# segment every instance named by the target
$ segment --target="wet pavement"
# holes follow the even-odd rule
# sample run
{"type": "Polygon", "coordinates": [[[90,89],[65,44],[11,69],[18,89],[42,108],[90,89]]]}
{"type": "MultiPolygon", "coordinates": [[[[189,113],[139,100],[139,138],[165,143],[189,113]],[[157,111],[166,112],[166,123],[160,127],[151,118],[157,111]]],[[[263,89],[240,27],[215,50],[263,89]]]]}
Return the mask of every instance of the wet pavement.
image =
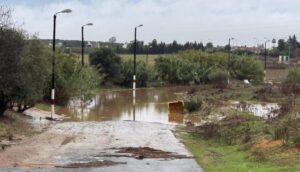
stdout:
{"type": "Polygon", "coordinates": [[[0,152],[0,171],[43,171],[47,172],[58,171],[104,171],[113,172],[118,171],[139,172],[143,171],[148,172],[156,171],[169,172],[202,172],[202,170],[182,143],[174,136],[173,131],[177,124],[185,123],[183,114],[172,113],[168,114],[168,102],[181,100],[182,95],[195,88],[191,87],[173,87],[169,88],[149,89],[137,89],[136,106],[132,104],[132,90],[108,91],[100,93],[89,102],[83,105],[79,99],[74,99],[70,101],[68,106],[62,108],[60,113],[69,118],[59,119],[52,121],[46,120],[50,113],[34,109],[29,110],[25,113],[33,118],[34,127],[44,132],[29,138],[26,138],[18,145],[8,148],[4,151],[0,152]],[[121,149],[138,151],[133,153],[125,152],[120,152],[121,149]]]}
{"type": "Polygon", "coordinates": [[[169,115],[168,112],[168,102],[172,102],[182,100],[183,95],[192,90],[196,88],[192,86],[176,86],[178,87],[155,88],[137,89],[136,94],[136,104],[137,105],[133,106],[132,94],[132,90],[128,89],[128,90],[105,91],[100,93],[96,96],[89,103],[84,104],[78,99],[74,99],[69,102],[68,106],[61,109],[60,113],[68,116],[71,118],[67,121],[108,121],[131,120],[141,121],[148,122],[157,122],[167,124],[174,124],[183,123],[182,116],[174,116],[173,114],[169,115]]]}
{"type": "Polygon", "coordinates": [[[0,154],[0,163],[1,171],[93,171],[128,171],[132,172],[139,171],[165,171],[180,172],[184,171],[193,172],[201,172],[202,170],[191,156],[184,146],[174,135],[172,131],[176,126],[157,123],[140,122],[132,121],[109,121],[107,122],[67,122],[55,124],[46,131],[32,138],[25,139],[21,144],[10,148],[0,154]],[[145,147],[162,151],[169,152],[175,155],[179,155],[185,158],[136,158],[123,153],[117,153],[116,148],[130,147],[134,148],[145,147]],[[96,161],[110,161],[120,163],[115,165],[89,168],[56,168],[73,163],[95,162],[96,161]],[[15,166],[15,168],[3,168],[15,166]]]}

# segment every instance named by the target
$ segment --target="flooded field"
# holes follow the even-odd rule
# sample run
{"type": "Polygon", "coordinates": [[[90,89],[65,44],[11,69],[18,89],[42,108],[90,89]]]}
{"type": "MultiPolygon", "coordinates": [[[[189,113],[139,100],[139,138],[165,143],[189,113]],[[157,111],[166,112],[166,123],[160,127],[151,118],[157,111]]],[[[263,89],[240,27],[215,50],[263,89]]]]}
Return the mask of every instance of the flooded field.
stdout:
{"type": "Polygon", "coordinates": [[[70,101],[68,106],[62,109],[60,112],[69,116],[71,121],[105,121],[128,120],[144,121],[148,122],[171,123],[183,123],[183,114],[168,114],[168,102],[171,102],[181,100],[183,94],[185,94],[194,87],[169,87],[167,88],[160,88],[138,89],[136,93],[136,104],[134,109],[132,98],[132,90],[106,91],[101,93],[94,97],[92,101],[84,105],[82,103],[80,100],[76,99],[70,101]]]}

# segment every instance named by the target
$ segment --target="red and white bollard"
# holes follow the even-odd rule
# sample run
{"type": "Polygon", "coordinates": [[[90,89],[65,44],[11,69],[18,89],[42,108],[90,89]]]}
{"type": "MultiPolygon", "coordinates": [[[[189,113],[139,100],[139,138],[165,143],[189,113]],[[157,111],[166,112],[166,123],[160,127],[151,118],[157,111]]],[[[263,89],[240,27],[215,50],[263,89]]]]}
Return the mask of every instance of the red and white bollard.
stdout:
{"type": "Polygon", "coordinates": [[[135,103],[136,93],[136,75],[133,75],[133,105],[135,105],[136,101],[135,103]]]}
{"type": "Polygon", "coordinates": [[[51,117],[52,119],[55,113],[55,104],[54,106],[55,100],[55,89],[52,89],[51,92],[51,117]]]}

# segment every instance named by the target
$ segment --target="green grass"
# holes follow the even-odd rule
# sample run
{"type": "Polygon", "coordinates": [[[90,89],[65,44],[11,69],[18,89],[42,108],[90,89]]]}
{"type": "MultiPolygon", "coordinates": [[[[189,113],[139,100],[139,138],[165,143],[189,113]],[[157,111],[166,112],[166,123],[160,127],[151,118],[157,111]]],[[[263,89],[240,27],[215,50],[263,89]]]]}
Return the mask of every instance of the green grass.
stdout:
{"type": "Polygon", "coordinates": [[[190,152],[194,155],[197,162],[204,170],[206,172],[250,172],[248,171],[255,172],[293,172],[300,171],[300,166],[296,164],[293,166],[282,166],[278,164],[276,165],[269,162],[255,162],[248,159],[249,155],[249,152],[241,150],[239,146],[227,146],[216,143],[211,140],[205,140],[194,134],[185,134],[187,133],[179,135],[190,152]]]}

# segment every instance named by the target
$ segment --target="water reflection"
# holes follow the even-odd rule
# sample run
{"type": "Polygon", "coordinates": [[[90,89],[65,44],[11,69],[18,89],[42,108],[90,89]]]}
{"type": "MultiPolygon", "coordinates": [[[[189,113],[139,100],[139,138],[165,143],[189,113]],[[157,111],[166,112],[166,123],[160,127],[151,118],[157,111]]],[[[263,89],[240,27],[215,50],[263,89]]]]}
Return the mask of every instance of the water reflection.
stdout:
{"type": "Polygon", "coordinates": [[[132,90],[118,91],[109,91],[101,93],[94,97],[91,101],[84,104],[81,103],[80,99],[76,99],[70,100],[69,105],[61,110],[63,114],[69,115],[71,121],[78,121],[82,120],[87,121],[98,121],[121,120],[131,120],[152,122],[167,123],[183,123],[183,114],[168,114],[168,102],[180,100],[181,98],[180,94],[186,93],[191,87],[173,87],[171,88],[147,89],[142,89],[136,90],[136,103],[133,107],[132,94],[132,90]]]}
{"type": "Polygon", "coordinates": [[[172,123],[180,123],[178,124],[183,123],[184,119],[184,117],[182,113],[169,113],[168,118],[169,122],[172,123]]]}

